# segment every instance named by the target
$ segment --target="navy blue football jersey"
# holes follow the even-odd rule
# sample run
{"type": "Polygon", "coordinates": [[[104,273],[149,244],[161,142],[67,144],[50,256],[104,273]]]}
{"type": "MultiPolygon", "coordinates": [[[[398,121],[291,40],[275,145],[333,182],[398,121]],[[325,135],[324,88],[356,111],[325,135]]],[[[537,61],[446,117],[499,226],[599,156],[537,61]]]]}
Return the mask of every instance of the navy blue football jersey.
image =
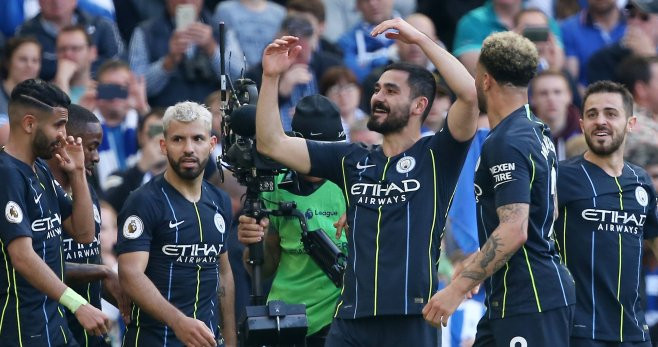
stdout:
{"type": "MultiPolygon", "coordinates": [[[[121,229],[118,235],[117,250],[119,254],[140,251],[149,252],[149,259],[145,274],[158,289],[161,295],[188,317],[193,317],[206,323],[215,336],[219,339],[218,322],[219,313],[217,291],[219,283],[218,255],[227,251],[224,246],[231,221],[231,205],[229,196],[205,180],[202,184],[201,199],[193,204],[184,197],[160,175],[154,178],[130,195],[118,217],[118,225],[121,229]]],[[[182,346],[173,331],[165,325],[134,305],[124,341],[124,346],[182,346]]]]}
{"type": "Polygon", "coordinates": [[[0,155],[0,181],[7,182],[0,191],[0,203],[4,208],[4,218],[0,218],[0,244],[2,252],[0,266],[0,346],[58,346],[75,343],[66,321],[64,308],[28,283],[14,268],[9,257],[7,246],[17,237],[31,237],[34,252],[62,279],[64,262],[62,247],[62,221],[68,218],[72,212],[70,199],[54,179],[45,162],[38,159],[32,167],[1,150],[0,155]]]}
{"type": "Polygon", "coordinates": [[[563,259],[574,277],[576,284],[577,302],[572,336],[620,342],[648,341],[649,335],[639,293],[643,239],[658,237],[658,222],[656,216],[656,196],[650,179],[644,170],[626,162],[620,177],[611,177],[599,167],[580,156],[560,163],[558,179],[559,218],[556,223],[557,239],[563,259]]]}
{"type": "Polygon", "coordinates": [[[311,161],[310,175],[329,179],[340,187],[346,200],[348,224],[350,228],[348,235],[348,264],[344,278],[344,286],[336,310],[336,316],[342,318],[353,318],[383,315],[420,314],[423,307],[436,290],[436,280],[441,238],[444,230],[445,222],[458,177],[471,141],[459,142],[454,139],[447,126],[434,136],[424,137],[402,153],[392,157],[386,157],[380,146],[366,147],[361,144],[333,143],[306,141],[311,161]]]}
{"type": "MultiPolygon", "coordinates": [[[[85,264],[101,264],[99,233],[100,232],[101,218],[98,197],[92,185],[88,183],[93,205],[93,214],[95,229],[93,242],[88,244],[81,244],[72,239],[64,229],[63,234],[63,240],[64,258],[65,262],[85,264]]],[[[74,314],[67,310],[67,316],[69,327],[78,343],[83,347],[88,347],[105,346],[104,337],[88,334],[78,321],[74,314]]],[[[71,285],[71,288],[88,301],[92,305],[101,310],[101,302],[102,282],[99,280],[83,284],[71,285]]]]}
{"type": "Polygon", "coordinates": [[[533,115],[526,104],[502,120],[490,133],[483,145],[479,161],[476,165],[475,186],[479,241],[481,248],[499,224],[497,208],[505,205],[517,203],[529,204],[529,216],[526,242],[509,260],[506,264],[485,281],[487,313],[488,318],[502,318],[512,315],[545,311],[554,308],[562,307],[576,303],[573,279],[559,257],[554,240],[553,219],[557,169],[556,155],[548,128],[533,115]]]}

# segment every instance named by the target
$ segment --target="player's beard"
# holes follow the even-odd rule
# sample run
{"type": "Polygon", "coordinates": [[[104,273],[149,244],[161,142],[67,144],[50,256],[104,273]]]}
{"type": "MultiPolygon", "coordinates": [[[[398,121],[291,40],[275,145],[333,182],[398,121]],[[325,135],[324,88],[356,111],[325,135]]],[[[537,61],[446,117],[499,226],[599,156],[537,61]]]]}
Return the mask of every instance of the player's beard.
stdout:
{"type": "Polygon", "coordinates": [[[404,104],[398,107],[392,109],[382,102],[375,102],[370,109],[380,108],[384,109],[387,113],[384,120],[379,124],[377,117],[371,114],[367,123],[367,128],[372,131],[385,135],[398,132],[408,124],[409,118],[409,109],[410,103],[404,104]]]}
{"type": "MultiPolygon", "coordinates": [[[[625,130],[620,132],[612,132],[610,136],[611,136],[611,141],[609,145],[600,145],[597,141],[592,139],[592,132],[586,133],[585,135],[585,139],[589,149],[591,152],[599,156],[608,156],[617,151],[620,147],[624,141],[625,137],[625,130]]],[[[598,128],[594,131],[601,130],[610,130],[603,128],[598,128]]]]}
{"type": "Polygon", "coordinates": [[[51,142],[45,134],[41,129],[37,127],[35,131],[35,136],[32,144],[33,150],[36,156],[40,158],[47,160],[53,158],[53,152],[58,144],[57,140],[51,142]]]}
{"type": "Polygon", "coordinates": [[[178,160],[176,160],[169,155],[166,155],[170,165],[176,174],[182,179],[191,181],[196,179],[199,175],[203,173],[209,158],[202,160],[196,157],[183,156],[178,160]],[[182,168],[180,163],[185,159],[195,159],[197,163],[197,167],[192,169],[182,168]]]}

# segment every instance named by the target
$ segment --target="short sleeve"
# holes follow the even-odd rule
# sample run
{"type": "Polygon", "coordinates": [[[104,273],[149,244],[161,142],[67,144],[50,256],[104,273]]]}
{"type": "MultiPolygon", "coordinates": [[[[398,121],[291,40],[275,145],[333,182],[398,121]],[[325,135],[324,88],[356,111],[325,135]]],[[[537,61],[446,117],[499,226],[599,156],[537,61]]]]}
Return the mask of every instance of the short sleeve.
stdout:
{"type": "MultiPolygon", "coordinates": [[[[65,192],[61,186],[55,179],[51,178],[54,187],[58,202],[58,204],[62,218],[62,220],[66,220],[71,216],[72,212],[72,201],[70,196],[65,192]]],[[[93,204],[93,197],[92,202],[93,204]]]]}
{"type": "Polygon", "coordinates": [[[342,181],[341,162],[353,147],[361,145],[357,144],[353,144],[342,142],[323,142],[308,140],[306,140],[308,150],[311,163],[310,175],[316,177],[320,177],[328,179],[339,185],[342,185],[341,179],[342,181]]]}
{"type": "Polygon", "coordinates": [[[140,251],[150,251],[150,246],[157,220],[156,203],[147,199],[148,193],[137,191],[130,195],[118,216],[117,225],[118,229],[117,246],[117,250],[118,254],[140,251]]]}
{"type": "MultiPolygon", "coordinates": [[[[221,195],[223,207],[222,205],[222,215],[226,223],[225,230],[232,230],[233,218],[232,205],[231,200],[228,194],[224,193],[221,195]]],[[[225,233],[226,237],[223,241],[224,245],[221,249],[220,254],[227,252],[228,248],[226,245],[228,244],[228,238],[230,237],[230,233],[225,233]]]]}
{"type": "Polygon", "coordinates": [[[513,203],[530,203],[530,186],[531,182],[530,173],[530,157],[526,157],[520,150],[513,145],[503,141],[499,141],[496,143],[487,144],[494,147],[495,150],[489,150],[486,160],[487,169],[493,183],[496,208],[513,203]]]}
{"type": "Polygon", "coordinates": [[[32,232],[30,226],[30,221],[27,212],[27,208],[25,198],[25,193],[27,189],[24,179],[17,174],[8,172],[10,170],[5,170],[6,174],[2,176],[12,183],[4,185],[3,189],[0,189],[0,203],[4,211],[4,217],[0,219],[0,238],[6,247],[14,239],[20,237],[32,237],[32,232]]]}
{"type": "Polygon", "coordinates": [[[649,201],[647,216],[647,220],[644,227],[644,233],[643,235],[644,239],[650,239],[658,237],[658,219],[657,200],[656,193],[649,177],[645,175],[645,179],[644,181],[648,183],[642,186],[648,189],[649,201]]]}

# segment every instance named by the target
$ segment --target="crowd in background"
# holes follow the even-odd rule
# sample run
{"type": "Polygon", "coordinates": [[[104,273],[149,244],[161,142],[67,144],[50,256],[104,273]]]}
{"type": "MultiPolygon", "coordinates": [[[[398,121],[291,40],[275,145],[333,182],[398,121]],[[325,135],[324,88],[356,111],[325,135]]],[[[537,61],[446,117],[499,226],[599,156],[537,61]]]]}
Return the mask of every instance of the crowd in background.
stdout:
{"type": "MultiPolygon", "coordinates": [[[[380,144],[382,135],[367,129],[373,85],[387,64],[401,60],[437,71],[419,47],[369,34],[374,26],[386,19],[400,17],[451,51],[473,75],[482,42],[492,32],[512,30],[529,37],[536,45],[541,58],[540,68],[530,87],[530,105],[537,116],[550,126],[559,160],[581,154],[587,147],[579,125],[581,95],[586,85],[599,80],[613,80],[624,84],[633,94],[638,121],[626,144],[628,160],[647,169],[658,191],[658,8],[641,7],[618,0],[227,0],[3,0],[0,9],[0,146],[7,142],[9,131],[7,104],[12,88],[26,79],[38,77],[56,84],[69,95],[72,101],[93,111],[101,121],[103,133],[99,162],[92,178],[102,200],[102,253],[105,265],[117,264],[112,252],[116,237],[116,215],[129,193],[165,170],[166,158],[160,151],[163,109],[180,101],[189,100],[205,104],[213,114],[213,133],[221,135],[220,88],[219,22],[226,23],[226,70],[233,82],[244,76],[260,83],[262,72],[260,61],[264,47],[276,37],[290,35],[299,37],[302,50],[295,63],[279,80],[280,117],[285,130],[291,130],[293,108],[302,97],[320,93],[337,104],[348,141],[380,144]]],[[[450,260],[441,262],[446,279],[450,278],[450,262],[454,266],[478,247],[475,231],[472,173],[488,128],[486,117],[481,117],[481,125],[466,162],[460,182],[450,216],[442,255],[450,260]]],[[[483,311],[482,297],[464,302],[452,320],[449,332],[443,334],[444,346],[467,342],[475,337],[475,326],[483,311]]],[[[228,243],[236,286],[236,313],[249,302],[250,280],[242,265],[242,247],[233,236],[228,243]]],[[[439,85],[431,111],[423,127],[423,135],[439,131],[454,97],[437,72],[436,79],[439,85]]],[[[645,253],[647,324],[658,325],[658,265],[648,249],[645,253]]],[[[223,176],[211,159],[204,176],[231,195],[234,215],[239,215],[243,190],[227,171],[223,176]]]]}

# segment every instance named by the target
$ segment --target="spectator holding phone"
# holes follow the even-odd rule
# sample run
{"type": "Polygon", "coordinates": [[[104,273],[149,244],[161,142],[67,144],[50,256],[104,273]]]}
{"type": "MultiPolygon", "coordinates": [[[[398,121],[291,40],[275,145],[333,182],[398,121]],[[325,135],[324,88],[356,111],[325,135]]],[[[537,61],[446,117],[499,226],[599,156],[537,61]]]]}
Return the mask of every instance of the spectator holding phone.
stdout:
{"type": "Polygon", "coordinates": [[[564,68],[565,58],[564,51],[556,35],[551,32],[549,26],[549,19],[544,12],[538,9],[523,9],[515,16],[514,21],[515,31],[524,36],[534,43],[538,50],[540,59],[539,66],[539,70],[561,70],[564,68]]]}
{"type": "Polygon", "coordinates": [[[117,170],[125,170],[133,163],[138,150],[137,129],[140,116],[148,113],[150,108],[146,98],[144,77],[138,77],[133,74],[128,64],[118,60],[111,60],[102,65],[99,69],[97,87],[89,93],[90,99],[94,97],[97,116],[101,119],[103,130],[103,141],[99,149],[100,161],[97,174],[101,190],[107,190],[106,180],[110,173],[117,170]]]}

